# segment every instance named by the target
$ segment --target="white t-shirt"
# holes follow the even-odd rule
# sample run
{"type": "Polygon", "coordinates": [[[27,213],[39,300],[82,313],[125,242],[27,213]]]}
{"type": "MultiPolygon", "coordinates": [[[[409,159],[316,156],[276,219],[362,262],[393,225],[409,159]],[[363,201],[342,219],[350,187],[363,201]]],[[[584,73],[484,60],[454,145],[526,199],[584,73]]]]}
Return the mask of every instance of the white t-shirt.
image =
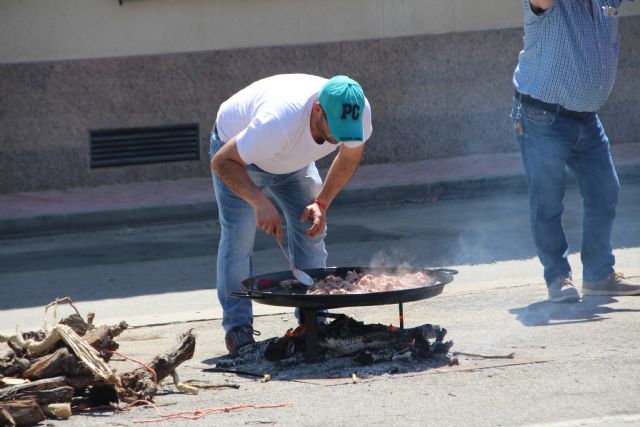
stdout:
{"type": "MultiPolygon", "coordinates": [[[[310,132],[310,117],[313,105],[327,79],[315,76],[302,74],[285,74],[270,77],[260,80],[241,90],[222,104],[217,115],[216,124],[219,137],[225,142],[236,136],[239,155],[246,164],[254,164],[264,171],[275,174],[284,174],[296,171],[329,154],[339,146],[326,142],[320,145],[315,142],[310,132]]],[[[369,139],[372,133],[370,104],[365,98],[365,108],[363,113],[364,141],[346,143],[350,148],[362,144],[369,139]]]]}

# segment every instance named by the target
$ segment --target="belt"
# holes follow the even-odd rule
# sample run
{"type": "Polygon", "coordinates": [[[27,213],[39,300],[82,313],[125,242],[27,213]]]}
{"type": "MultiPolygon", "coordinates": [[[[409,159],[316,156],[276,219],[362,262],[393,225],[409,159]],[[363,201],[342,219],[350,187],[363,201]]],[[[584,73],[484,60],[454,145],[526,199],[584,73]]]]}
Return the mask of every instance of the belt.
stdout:
{"type": "Polygon", "coordinates": [[[538,107],[546,111],[554,113],[558,113],[576,119],[581,120],[594,113],[590,112],[578,112],[567,109],[557,104],[546,103],[530,96],[519,92],[515,90],[515,96],[520,102],[525,103],[532,106],[538,107]]]}

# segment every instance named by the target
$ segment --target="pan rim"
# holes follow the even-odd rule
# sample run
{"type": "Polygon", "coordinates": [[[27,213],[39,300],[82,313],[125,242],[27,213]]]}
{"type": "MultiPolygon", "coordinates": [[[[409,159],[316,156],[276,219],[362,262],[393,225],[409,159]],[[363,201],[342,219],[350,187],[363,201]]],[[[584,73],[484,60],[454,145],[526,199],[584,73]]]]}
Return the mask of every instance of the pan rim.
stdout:
{"type": "MultiPolygon", "coordinates": [[[[328,308],[344,306],[371,305],[380,305],[415,301],[435,296],[441,293],[445,285],[453,281],[453,270],[426,268],[409,268],[409,272],[426,272],[440,276],[435,283],[413,288],[389,291],[382,291],[362,293],[342,294],[310,294],[294,292],[270,292],[268,287],[264,290],[250,289],[258,280],[276,280],[280,282],[284,280],[295,280],[291,272],[283,271],[262,274],[247,278],[242,283],[242,287],[247,296],[254,296],[256,301],[267,305],[294,306],[299,304],[308,305],[316,305],[328,308]],[[282,300],[290,300],[283,304],[282,300]],[[389,302],[384,300],[394,300],[389,302]]],[[[336,272],[353,270],[358,271],[374,271],[378,272],[391,271],[398,271],[400,267],[383,267],[353,266],[341,267],[336,266],[316,269],[304,270],[314,278],[323,277],[336,272]]]]}

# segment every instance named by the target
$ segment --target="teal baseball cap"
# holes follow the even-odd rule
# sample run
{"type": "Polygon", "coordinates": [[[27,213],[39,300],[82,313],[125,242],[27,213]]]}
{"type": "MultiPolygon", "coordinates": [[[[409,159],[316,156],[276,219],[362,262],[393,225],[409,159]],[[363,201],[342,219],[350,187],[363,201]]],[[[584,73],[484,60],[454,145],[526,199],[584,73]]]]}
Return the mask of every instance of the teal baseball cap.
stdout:
{"type": "Polygon", "coordinates": [[[364,93],[360,85],[355,80],[343,75],[337,75],[328,80],[322,88],[320,92],[318,102],[325,112],[329,129],[336,140],[341,142],[354,141],[363,141],[363,113],[365,106],[365,98],[364,93]]]}

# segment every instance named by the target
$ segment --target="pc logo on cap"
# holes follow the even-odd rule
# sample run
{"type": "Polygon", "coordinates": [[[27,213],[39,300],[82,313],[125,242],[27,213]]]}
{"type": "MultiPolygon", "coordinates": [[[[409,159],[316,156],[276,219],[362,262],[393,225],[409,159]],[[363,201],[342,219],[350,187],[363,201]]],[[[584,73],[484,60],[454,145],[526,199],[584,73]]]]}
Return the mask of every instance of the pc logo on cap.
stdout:
{"type": "Polygon", "coordinates": [[[363,141],[363,126],[362,119],[365,106],[365,98],[364,93],[361,87],[357,82],[346,76],[340,75],[330,78],[323,87],[320,92],[318,101],[325,112],[327,119],[329,129],[332,135],[336,140],[341,142],[356,141],[363,141]]]}

